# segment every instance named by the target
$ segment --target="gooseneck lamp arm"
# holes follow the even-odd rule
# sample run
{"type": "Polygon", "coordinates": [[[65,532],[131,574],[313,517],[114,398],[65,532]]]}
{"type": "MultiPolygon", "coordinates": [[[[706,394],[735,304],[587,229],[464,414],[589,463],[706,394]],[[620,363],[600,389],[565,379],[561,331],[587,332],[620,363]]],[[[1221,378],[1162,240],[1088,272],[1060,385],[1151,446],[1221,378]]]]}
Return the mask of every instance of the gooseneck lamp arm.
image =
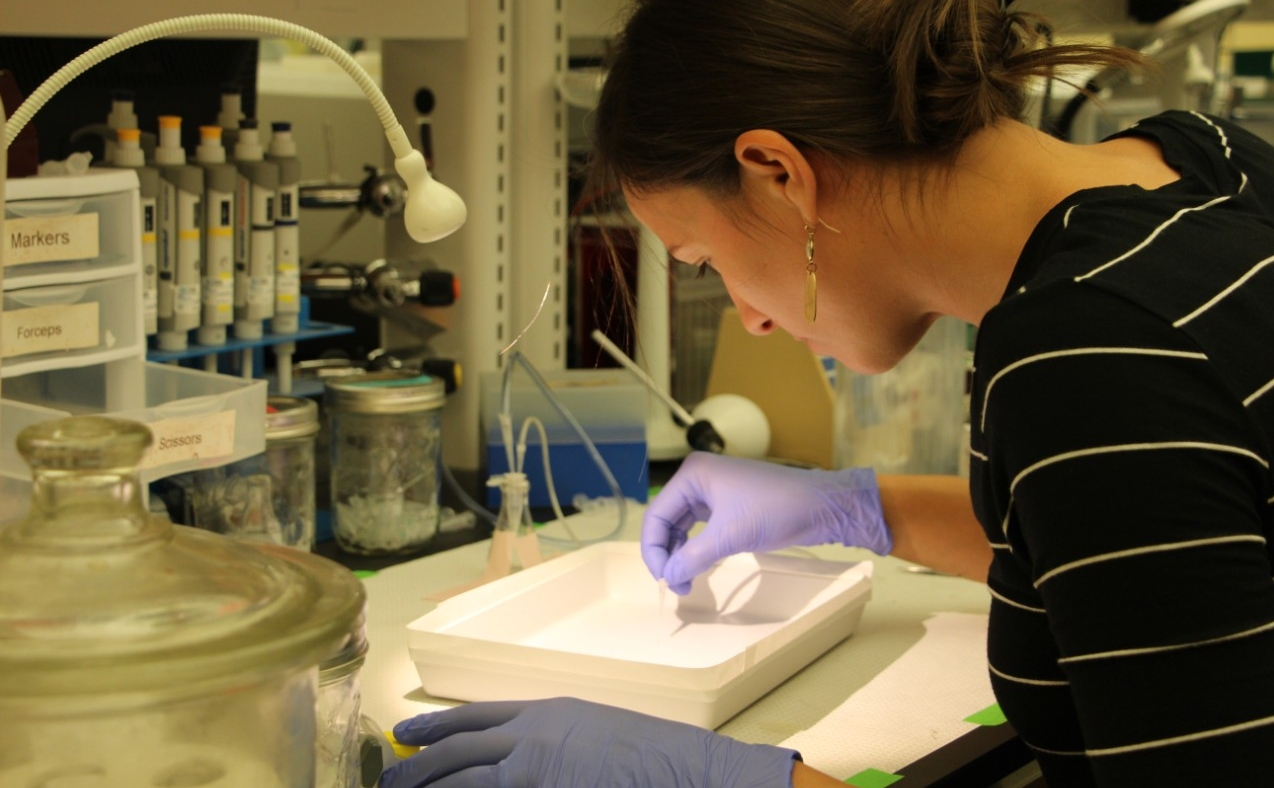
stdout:
{"type": "Polygon", "coordinates": [[[45,80],[17,109],[5,125],[4,146],[5,151],[40,108],[69,82],[93,66],[116,54],[139,44],[162,37],[209,31],[233,31],[267,35],[295,40],[328,57],[342,67],[364,92],[378,116],[395,157],[395,167],[407,186],[407,198],[403,220],[409,235],[418,242],[427,243],[449,235],[464,223],[468,213],[464,203],[456,193],[433,178],[421,153],[413,148],[382,92],[365,70],[343,49],[327,38],[303,26],[269,17],[241,14],[200,14],[172,18],[137,27],[101,43],[76,58],[45,80]]]}

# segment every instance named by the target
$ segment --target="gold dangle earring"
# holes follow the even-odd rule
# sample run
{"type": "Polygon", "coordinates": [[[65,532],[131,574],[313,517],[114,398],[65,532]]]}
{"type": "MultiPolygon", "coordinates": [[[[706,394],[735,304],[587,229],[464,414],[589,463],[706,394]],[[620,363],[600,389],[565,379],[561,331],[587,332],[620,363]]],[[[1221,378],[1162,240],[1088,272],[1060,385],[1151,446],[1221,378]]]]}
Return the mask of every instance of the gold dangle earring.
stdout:
{"type": "Polygon", "coordinates": [[[804,310],[807,323],[813,324],[817,316],[817,266],[814,259],[814,247],[815,226],[805,225],[806,237],[805,253],[806,259],[806,272],[804,292],[804,310]]]}

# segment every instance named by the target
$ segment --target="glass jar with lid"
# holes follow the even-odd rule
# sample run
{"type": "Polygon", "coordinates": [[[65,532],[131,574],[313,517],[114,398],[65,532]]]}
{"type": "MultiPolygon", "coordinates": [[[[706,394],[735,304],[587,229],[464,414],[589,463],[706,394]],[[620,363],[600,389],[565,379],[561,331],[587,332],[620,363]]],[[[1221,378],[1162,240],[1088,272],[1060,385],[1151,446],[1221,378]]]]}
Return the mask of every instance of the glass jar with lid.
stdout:
{"type": "Polygon", "coordinates": [[[319,672],[317,717],[316,788],[358,788],[362,782],[360,755],[361,684],[360,673],[368,647],[363,619],[361,617],[336,652],[320,663],[319,672]]]}
{"type": "Polygon", "coordinates": [[[66,785],[290,788],[313,785],[315,767],[317,666],[341,647],[364,613],[365,591],[350,571],[318,556],[274,545],[248,543],[178,525],[145,510],[137,466],[152,437],[142,424],[99,417],[75,417],[33,425],[19,433],[18,448],[32,469],[33,493],[30,513],[0,526],[0,784],[8,788],[48,788],[66,785]]]}
{"type": "Polygon", "coordinates": [[[264,422],[266,444],[264,452],[224,466],[197,470],[168,479],[189,497],[194,525],[238,538],[275,543],[308,551],[313,549],[316,523],[315,466],[315,440],[320,428],[317,402],[309,399],[271,394],[268,398],[264,422]]]}
{"type": "Polygon", "coordinates": [[[346,552],[368,555],[412,552],[425,546],[437,534],[439,519],[439,487],[441,451],[441,409],[445,400],[444,382],[431,376],[401,371],[384,371],[326,382],[325,403],[330,429],[330,480],[333,515],[333,535],[339,547],[346,552]]]}

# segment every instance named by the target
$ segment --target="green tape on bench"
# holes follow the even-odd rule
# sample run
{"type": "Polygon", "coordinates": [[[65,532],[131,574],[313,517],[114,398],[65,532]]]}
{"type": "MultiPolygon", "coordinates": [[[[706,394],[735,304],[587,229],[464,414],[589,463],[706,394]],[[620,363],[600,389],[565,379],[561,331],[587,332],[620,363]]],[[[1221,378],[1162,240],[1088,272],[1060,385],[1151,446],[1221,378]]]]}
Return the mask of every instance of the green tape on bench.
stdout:
{"type": "Polygon", "coordinates": [[[902,775],[896,775],[869,768],[847,778],[844,782],[857,788],[885,788],[903,779],[902,775]]]}
{"type": "Polygon", "coordinates": [[[965,718],[965,721],[975,724],[985,726],[996,726],[1001,725],[1008,721],[997,703],[992,705],[965,718]]]}

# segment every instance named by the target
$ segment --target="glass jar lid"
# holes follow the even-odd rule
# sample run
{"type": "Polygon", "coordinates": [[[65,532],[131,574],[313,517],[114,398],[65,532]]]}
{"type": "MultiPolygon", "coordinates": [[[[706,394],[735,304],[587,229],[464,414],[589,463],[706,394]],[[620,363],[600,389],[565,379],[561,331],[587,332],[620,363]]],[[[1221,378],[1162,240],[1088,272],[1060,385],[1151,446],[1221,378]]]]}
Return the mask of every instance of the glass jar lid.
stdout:
{"type": "Polygon", "coordinates": [[[317,433],[320,429],[317,403],[310,399],[271,394],[267,399],[266,430],[266,441],[283,440],[307,437],[317,433]]]}
{"type": "Polygon", "coordinates": [[[172,524],[166,517],[147,512],[136,466],[150,442],[150,431],[138,423],[99,417],[74,417],[28,426],[18,437],[19,449],[33,469],[33,501],[28,515],[0,525],[0,700],[146,692],[160,695],[206,691],[318,664],[344,643],[364,610],[365,592],[353,574],[334,562],[294,550],[237,541],[221,535],[172,524]]]}
{"type": "Polygon", "coordinates": [[[442,380],[429,375],[396,370],[385,370],[349,378],[327,380],[326,385],[326,400],[329,405],[338,409],[363,413],[396,414],[414,412],[441,408],[445,402],[445,385],[442,380]]]}

